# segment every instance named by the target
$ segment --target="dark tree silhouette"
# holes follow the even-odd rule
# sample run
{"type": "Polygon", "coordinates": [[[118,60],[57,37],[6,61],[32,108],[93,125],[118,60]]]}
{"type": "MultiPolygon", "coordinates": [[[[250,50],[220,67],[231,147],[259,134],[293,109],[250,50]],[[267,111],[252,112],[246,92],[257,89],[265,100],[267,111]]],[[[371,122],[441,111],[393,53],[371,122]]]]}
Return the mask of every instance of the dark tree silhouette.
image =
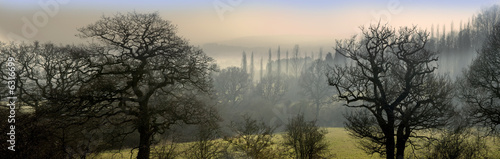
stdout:
{"type": "Polygon", "coordinates": [[[248,70],[247,69],[247,61],[246,54],[244,51],[242,54],[242,59],[241,68],[246,74],[248,70]]]}
{"type": "Polygon", "coordinates": [[[464,72],[464,76],[458,80],[460,98],[464,100],[467,104],[467,110],[472,118],[478,123],[481,123],[491,128],[491,131],[498,132],[498,127],[500,124],[500,49],[500,25],[497,25],[494,29],[488,40],[484,44],[482,49],[478,52],[478,56],[474,60],[469,68],[464,72]]]}
{"type": "MultiPolygon", "coordinates": [[[[26,136],[26,149],[21,148],[19,154],[30,154],[20,158],[38,158],[55,157],[68,158],[85,157],[87,153],[97,152],[100,144],[104,141],[102,133],[96,134],[90,132],[102,132],[97,128],[101,124],[109,124],[101,117],[114,115],[107,106],[111,102],[106,98],[115,95],[107,90],[110,84],[103,79],[99,84],[90,82],[93,70],[88,67],[90,63],[86,60],[89,55],[81,47],[71,46],[56,46],[50,43],[44,44],[35,42],[31,44],[12,44],[2,47],[1,54],[15,59],[15,81],[18,112],[21,105],[29,108],[34,111],[25,115],[23,120],[32,121],[16,126],[24,129],[26,136]],[[38,153],[33,155],[31,148],[38,149],[38,153]],[[38,133],[45,135],[41,139],[38,133]],[[52,150],[44,148],[52,146],[52,150]],[[92,85],[92,90],[87,89],[92,85]]],[[[8,80],[10,72],[1,71],[1,80],[8,80]]],[[[3,60],[0,67],[6,66],[3,60]]],[[[113,129],[108,126],[108,130],[113,129]]],[[[9,58],[1,58],[6,60],[9,58]]]]}
{"type": "Polygon", "coordinates": [[[91,47],[92,54],[89,67],[97,71],[95,78],[118,79],[112,87],[117,94],[115,97],[118,101],[116,109],[130,116],[130,120],[134,125],[134,130],[138,131],[140,135],[137,158],[145,159],[150,157],[150,148],[154,134],[163,132],[178,121],[190,124],[198,123],[209,118],[215,114],[210,107],[205,107],[207,103],[196,99],[201,94],[210,94],[211,87],[210,71],[214,69],[213,60],[200,49],[190,46],[187,41],[176,35],[176,27],[168,21],[161,19],[158,13],[144,14],[132,12],[125,14],[117,14],[111,17],[104,16],[96,22],[80,29],[79,37],[96,39],[99,43],[91,47]]]}
{"type": "Polygon", "coordinates": [[[449,112],[453,109],[451,102],[451,84],[443,77],[436,77],[433,72],[436,68],[434,62],[437,61],[436,54],[424,48],[428,39],[428,33],[419,31],[414,27],[403,27],[397,31],[385,25],[371,25],[368,29],[363,29],[362,39],[358,41],[354,36],[351,40],[337,41],[336,51],[354,62],[355,66],[336,66],[331,69],[329,75],[329,84],[338,91],[339,99],[347,102],[345,106],[361,110],[347,115],[346,129],[354,136],[361,139],[361,146],[368,152],[385,154],[388,159],[398,158],[404,158],[405,149],[412,137],[418,137],[415,130],[424,130],[443,126],[447,122],[449,112]]]}

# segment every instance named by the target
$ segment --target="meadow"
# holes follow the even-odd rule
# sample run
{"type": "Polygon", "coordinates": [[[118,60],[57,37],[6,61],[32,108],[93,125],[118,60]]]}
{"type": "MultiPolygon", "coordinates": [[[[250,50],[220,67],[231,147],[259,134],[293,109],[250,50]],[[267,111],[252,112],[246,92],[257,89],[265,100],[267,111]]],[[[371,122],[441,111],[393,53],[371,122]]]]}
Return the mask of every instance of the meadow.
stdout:
{"type": "MultiPolygon", "coordinates": [[[[377,154],[371,155],[366,154],[364,151],[357,147],[357,140],[350,136],[344,128],[340,127],[332,127],[330,128],[325,128],[328,132],[325,136],[329,145],[329,153],[332,158],[347,159],[378,159],[382,158],[377,154]]],[[[119,152],[117,151],[110,151],[96,155],[91,158],[104,158],[125,159],[134,158],[137,153],[137,150],[132,151],[129,149],[124,149],[119,152]]],[[[185,148],[188,143],[180,143],[179,148],[181,149],[185,148]]],[[[275,137],[278,143],[282,134],[278,133],[275,137]]]]}

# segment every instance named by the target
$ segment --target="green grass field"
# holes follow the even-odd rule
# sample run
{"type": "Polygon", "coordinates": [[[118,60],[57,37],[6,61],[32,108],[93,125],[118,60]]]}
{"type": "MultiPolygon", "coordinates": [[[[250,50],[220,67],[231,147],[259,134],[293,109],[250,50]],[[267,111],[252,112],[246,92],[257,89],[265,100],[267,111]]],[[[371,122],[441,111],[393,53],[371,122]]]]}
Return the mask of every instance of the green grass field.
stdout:
{"type": "MultiPolygon", "coordinates": [[[[325,128],[329,132],[326,135],[326,139],[330,146],[330,153],[333,154],[336,158],[345,159],[376,159],[380,158],[379,155],[374,155],[372,156],[368,155],[358,148],[356,146],[356,140],[351,137],[347,133],[344,128],[325,128]]],[[[130,149],[126,149],[119,152],[117,151],[111,151],[100,154],[96,156],[92,156],[92,158],[105,158],[126,159],[131,158],[135,158],[137,151],[135,150],[131,152],[130,149]]],[[[279,133],[276,137],[280,137],[279,133]]]]}
{"type": "MultiPolygon", "coordinates": [[[[377,154],[373,155],[368,155],[362,150],[357,147],[357,140],[351,137],[345,129],[336,127],[337,128],[325,128],[328,132],[326,135],[327,142],[329,143],[329,153],[332,154],[333,158],[346,159],[378,159],[382,158],[377,154]]],[[[119,152],[117,151],[110,151],[103,153],[99,154],[96,156],[91,156],[91,158],[109,158],[122,159],[135,158],[137,151],[135,150],[131,152],[130,149],[126,149],[119,152]]],[[[490,150],[488,156],[491,158],[499,158],[500,154],[497,144],[493,143],[493,140],[488,140],[488,145],[490,146],[490,150]]],[[[181,149],[189,143],[182,143],[179,145],[180,149],[181,149]]],[[[276,134],[276,140],[280,140],[281,136],[280,134],[276,134]]],[[[410,150],[407,148],[407,152],[410,150]]]]}
{"type": "Polygon", "coordinates": [[[366,154],[363,150],[359,149],[356,145],[357,141],[355,139],[348,135],[348,132],[343,128],[327,128],[328,134],[326,134],[326,139],[330,146],[331,153],[334,154],[336,158],[343,159],[379,159],[380,157],[378,154],[374,155],[370,155],[366,154]]]}

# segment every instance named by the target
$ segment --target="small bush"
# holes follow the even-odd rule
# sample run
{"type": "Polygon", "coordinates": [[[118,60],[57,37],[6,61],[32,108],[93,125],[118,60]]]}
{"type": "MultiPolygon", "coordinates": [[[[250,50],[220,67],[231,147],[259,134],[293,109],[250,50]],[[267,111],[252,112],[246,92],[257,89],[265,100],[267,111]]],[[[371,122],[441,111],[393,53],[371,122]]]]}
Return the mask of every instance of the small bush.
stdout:
{"type": "Polygon", "coordinates": [[[223,139],[228,142],[236,152],[241,152],[245,155],[241,157],[249,157],[255,159],[273,158],[273,156],[270,156],[269,152],[272,152],[272,146],[274,143],[272,140],[275,127],[267,125],[263,122],[259,122],[253,119],[246,114],[243,118],[243,122],[232,122],[230,126],[231,130],[235,135],[232,137],[227,137],[223,139]]]}
{"type": "Polygon", "coordinates": [[[190,146],[186,154],[186,158],[199,159],[215,159],[224,158],[227,152],[228,144],[221,140],[217,140],[220,135],[220,131],[219,126],[215,123],[206,123],[198,125],[198,131],[195,137],[195,143],[190,146]]]}
{"type": "Polygon", "coordinates": [[[429,143],[427,146],[428,148],[428,152],[425,156],[425,158],[432,159],[438,158],[443,159],[461,159],[482,158],[486,158],[488,148],[485,142],[485,139],[480,136],[473,134],[472,130],[464,128],[458,128],[458,129],[444,133],[444,135],[437,140],[429,143]]]}
{"type": "Polygon", "coordinates": [[[325,135],[327,131],[319,128],[316,124],[315,120],[307,122],[304,118],[303,114],[301,114],[292,119],[286,126],[286,133],[284,136],[284,145],[292,149],[293,149],[292,156],[297,159],[311,159],[324,158],[325,153],[328,147],[328,146],[325,140],[325,135]]]}

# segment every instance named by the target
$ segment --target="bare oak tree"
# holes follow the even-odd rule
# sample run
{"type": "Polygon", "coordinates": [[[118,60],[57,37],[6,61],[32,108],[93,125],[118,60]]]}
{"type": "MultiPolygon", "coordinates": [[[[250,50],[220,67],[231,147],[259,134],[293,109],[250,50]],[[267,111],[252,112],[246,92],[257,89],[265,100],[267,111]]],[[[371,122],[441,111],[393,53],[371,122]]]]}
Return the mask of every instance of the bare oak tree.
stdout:
{"type": "Polygon", "coordinates": [[[104,16],[94,23],[79,29],[81,38],[91,38],[99,42],[89,49],[92,53],[89,67],[97,70],[95,78],[112,78],[117,80],[114,86],[115,97],[117,101],[116,108],[130,116],[130,120],[134,125],[134,130],[138,131],[140,135],[137,158],[145,159],[150,157],[150,148],[154,134],[162,132],[178,121],[190,124],[195,124],[215,114],[205,103],[197,99],[198,94],[207,94],[211,92],[210,70],[214,69],[213,60],[201,50],[189,45],[187,41],[176,35],[176,27],[168,21],[161,19],[158,13],[142,14],[133,12],[125,14],[117,14],[111,17],[104,16]]]}
{"type": "Polygon", "coordinates": [[[345,106],[359,109],[353,113],[346,115],[347,120],[346,129],[354,136],[361,139],[361,146],[369,153],[377,152],[384,155],[389,159],[398,158],[404,158],[405,149],[412,137],[418,137],[417,130],[423,130],[440,127],[447,123],[447,115],[453,108],[451,104],[451,87],[448,80],[443,77],[438,77],[433,73],[436,69],[434,62],[438,60],[435,53],[424,48],[428,39],[428,32],[418,31],[416,27],[403,27],[397,31],[385,25],[371,25],[368,29],[362,28],[363,34],[359,41],[354,36],[351,40],[337,41],[336,52],[353,61],[354,66],[333,66],[329,73],[329,84],[339,92],[338,100],[346,101],[345,106]]]}

